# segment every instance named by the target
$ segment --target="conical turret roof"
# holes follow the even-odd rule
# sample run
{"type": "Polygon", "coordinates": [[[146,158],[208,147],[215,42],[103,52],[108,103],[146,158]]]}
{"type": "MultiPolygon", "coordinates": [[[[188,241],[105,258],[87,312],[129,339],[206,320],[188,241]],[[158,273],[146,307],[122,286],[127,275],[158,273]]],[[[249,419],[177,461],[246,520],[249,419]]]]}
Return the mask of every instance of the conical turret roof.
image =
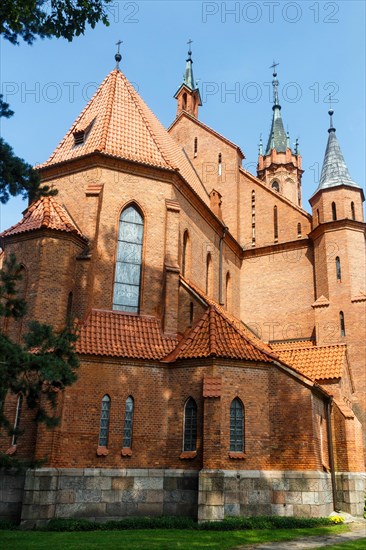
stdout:
{"type": "MultiPolygon", "coordinates": [[[[336,135],[336,131],[332,123],[332,119],[331,117],[331,122],[329,130],[328,129],[329,135],[320,178],[320,182],[316,192],[320,190],[343,185],[360,188],[358,184],[353,181],[350,175],[345,161],[336,135]]],[[[332,109],[329,113],[332,118],[332,116],[333,112],[332,109]]]]}

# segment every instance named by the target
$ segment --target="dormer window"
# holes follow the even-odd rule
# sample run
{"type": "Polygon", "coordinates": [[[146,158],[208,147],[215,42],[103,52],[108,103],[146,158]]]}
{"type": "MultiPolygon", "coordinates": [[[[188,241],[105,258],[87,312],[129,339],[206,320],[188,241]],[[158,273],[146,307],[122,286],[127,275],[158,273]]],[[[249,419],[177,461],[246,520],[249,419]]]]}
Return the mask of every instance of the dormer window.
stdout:
{"type": "Polygon", "coordinates": [[[77,126],[73,132],[74,140],[74,147],[79,146],[84,144],[93,125],[95,119],[94,119],[88,123],[83,121],[77,126]]]}
{"type": "Polygon", "coordinates": [[[76,146],[84,144],[85,140],[85,131],[80,131],[78,132],[74,132],[74,145],[76,146]]]}

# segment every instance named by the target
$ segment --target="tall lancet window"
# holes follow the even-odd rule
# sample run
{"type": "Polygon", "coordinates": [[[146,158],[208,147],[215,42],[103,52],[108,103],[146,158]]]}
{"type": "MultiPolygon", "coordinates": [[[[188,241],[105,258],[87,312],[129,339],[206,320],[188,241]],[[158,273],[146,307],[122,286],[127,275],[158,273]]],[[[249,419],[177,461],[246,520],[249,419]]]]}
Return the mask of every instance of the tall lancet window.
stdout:
{"type": "Polygon", "coordinates": [[[355,212],[355,206],[353,200],[351,203],[351,212],[352,220],[355,220],[356,219],[355,212]]]}
{"type": "Polygon", "coordinates": [[[235,398],[232,402],[230,408],[230,451],[237,452],[244,452],[244,406],[239,398],[235,398]]]}
{"type": "Polygon", "coordinates": [[[334,202],[333,201],[331,206],[332,208],[332,220],[337,220],[337,216],[336,203],[334,202]]]}
{"type": "Polygon", "coordinates": [[[138,313],[139,309],[141,278],[142,251],[144,224],[142,215],[136,206],[131,205],[123,210],[120,217],[115,275],[113,303],[113,309],[118,310],[138,313]]]}

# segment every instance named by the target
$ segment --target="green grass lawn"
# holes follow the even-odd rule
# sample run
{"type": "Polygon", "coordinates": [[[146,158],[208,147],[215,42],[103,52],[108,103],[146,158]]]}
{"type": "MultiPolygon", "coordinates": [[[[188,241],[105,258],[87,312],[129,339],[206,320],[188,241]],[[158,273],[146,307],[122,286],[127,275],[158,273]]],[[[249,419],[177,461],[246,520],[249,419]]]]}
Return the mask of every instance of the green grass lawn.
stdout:
{"type": "MultiPolygon", "coordinates": [[[[326,550],[365,550],[366,546],[366,538],[362,538],[364,539],[359,539],[357,540],[339,544],[326,547],[326,550]]],[[[322,549],[325,547],[317,549],[318,550],[324,550],[322,549]]]]}
{"type": "Polygon", "coordinates": [[[300,529],[231,531],[223,532],[184,530],[142,530],[75,532],[48,532],[26,531],[0,531],[0,549],[5,550],[62,550],[83,550],[96,548],[106,550],[126,549],[131,550],[190,550],[195,549],[226,550],[242,545],[273,541],[281,541],[304,537],[337,534],[347,531],[348,527],[344,525],[335,525],[337,526],[300,529]]]}

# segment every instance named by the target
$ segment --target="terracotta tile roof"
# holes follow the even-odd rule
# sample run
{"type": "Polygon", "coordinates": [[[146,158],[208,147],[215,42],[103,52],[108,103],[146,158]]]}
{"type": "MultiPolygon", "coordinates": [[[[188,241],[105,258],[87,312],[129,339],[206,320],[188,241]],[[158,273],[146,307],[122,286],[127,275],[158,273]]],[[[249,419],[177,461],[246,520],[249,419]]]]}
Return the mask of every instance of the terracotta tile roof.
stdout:
{"type": "Polygon", "coordinates": [[[97,152],[116,157],[156,167],[177,171],[204,201],[209,204],[208,194],[194,169],[180,146],[169,134],[145,103],[128,80],[120,70],[114,69],[102,83],[92,98],[48,160],[37,167],[39,169],[97,152]],[[79,132],[85,132],[85,140],[76,146],[74,136],[79,132]]]}
{"type": "Polygon", "coordinates": [[[346,344],[337,344],[339,345],[319,346],[312,346],[307,348],[289,349],[280,349],[274,346],[275,351],[281,360],[294,368],[306,376],[313,380],[323,380],[343,377],[342,376],[346,358],[346,344]]]}
{"type": "Polygon", "coordinates": [[[328,299],[323,295],[322,295],[312,304],[312,308],[329,306],[330,303],[328,299]]]}
{"type": "Polygon", "coordinates": [[[270,342],[270,344],[271,348],[277,352],[279,350],[285,350],[303,348],[307,348],[312,347],[316,345],[315,341],[313,340],[307,339],[309,340],[302,340],[286,341],[270,342]]]}
{"type": "Polygon", "coordinates": [[[337,406],[345,418],[354,418],[355,415],[354,414],[351,408],[343,401],[339,399],[334,398],[333,401],[337,406]]]}
{"type": "Polygon", "coordinates": [[[241,321],[227,311],[221,306],[213,300],[206,295],[200,288],[191,281],[181,276],[180,275],[180,280],[186,285],[195,293],[200,297],[207,306],[212,305],[238,329],[248,340],[253,342],[256,347],[265,353],[269,353],[270,355],[274,355],[275,353],[272,348],[261,340],[241,321]]]}
{"type": "Polygon", "coordinates": [[[214,306],[211,305],[192,329],[182,338],[177,347],[166,359],[168,361],[173,361],[177,359],[184,359],[208,357],[218,357],[263,362],[271,362],[277,357],[273,354],[265,353],[254,344],[253,340],[249,339],[232,321],[214,306]]]}
{"type": "Polygon", "coordinates": [[[121,357],[125,358],[161,360],[177,346],[177,338],[163,336],[159,320],[153,317],[115,311],[92,310],[84,322],[80,323],[79,336],[76,345],[77,353],[95,355],[121,357]]]}
{"type": "Polygon", "coordinates": [[[217,377],[214,377],[204,376],[203,385],[203,397],[219,397],[221,396],[222,386],[222,378],[221,376],[217,377]]]}
{"type": "Polygon", "coordinates": [[[59,204],[53,197],[42,197],[31,205],[25,212],[23,219],[18,223],[0,234],[0,238],[19,234],[41,229],[49,229],[72,233],[85,238],[77,227],[64,207],[59,204]]]}

